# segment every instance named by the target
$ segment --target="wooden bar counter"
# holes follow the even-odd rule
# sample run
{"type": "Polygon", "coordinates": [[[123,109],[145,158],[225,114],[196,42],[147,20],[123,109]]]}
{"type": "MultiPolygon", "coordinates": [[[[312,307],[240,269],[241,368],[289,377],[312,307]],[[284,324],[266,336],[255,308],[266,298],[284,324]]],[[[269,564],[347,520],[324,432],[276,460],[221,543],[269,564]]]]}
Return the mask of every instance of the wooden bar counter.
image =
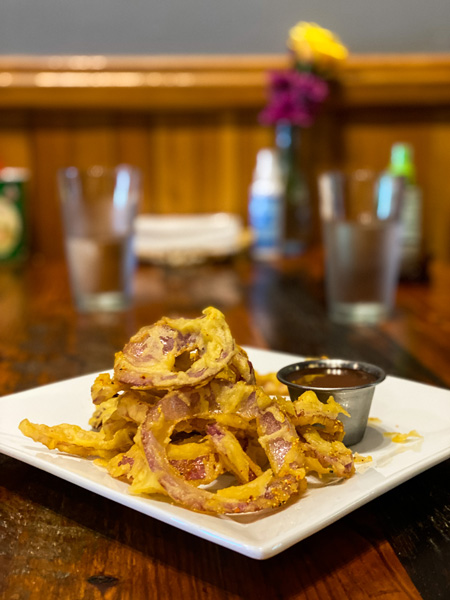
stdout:
{"type": "MultiPolygon", "coordinates": [[[[177,529],[6,456],[0,454],[0,598],[7,600],[61,599],[68,600],[164,600],[184,598],[204,600],[320,599],[415,599],[436,600],[450,597],[450,460],[446,460],[374,500],[275,557],[264,561],[253,560],[177,529]]],[[[400,284],[395,313],[390,320],[376,327],[350,327],[333,324],[326,317],[320,251],[312,250],[301,258],[269,264],[253,263],[245,255],[228,262],[173,269],[141,264],[137,272],[135,306],[123,313],[78,315],[71,303],[65,262],[33,258],[21,269],[0,269],[0,390],[1,396],[112,367],[114,355],[137,329],[165,315],[195,317],[209,304],[223,311],[238,344],[310,356],[324,355],[368,361],[383,367],[388,374],[446,388],[450,387],[450,268],[445,265],[431,265],[429,282],[400,284]]]]}

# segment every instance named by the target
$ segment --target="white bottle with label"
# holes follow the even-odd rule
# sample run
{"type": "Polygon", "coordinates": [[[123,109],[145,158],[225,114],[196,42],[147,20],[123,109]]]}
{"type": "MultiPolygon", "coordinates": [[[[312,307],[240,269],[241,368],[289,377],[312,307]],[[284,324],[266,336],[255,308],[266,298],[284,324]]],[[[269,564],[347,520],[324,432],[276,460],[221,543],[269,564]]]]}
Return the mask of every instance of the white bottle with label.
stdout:
{"type": "Polygon", "coordinates": [[[258,152],[256,165],[252,182],[249,192],[249,222],[253,235],[252,256],[259,260],[268,260],[281,257],[284,239],[284,189],[282,173],[278,152],[274,149],[265,148],[258,152]]]}

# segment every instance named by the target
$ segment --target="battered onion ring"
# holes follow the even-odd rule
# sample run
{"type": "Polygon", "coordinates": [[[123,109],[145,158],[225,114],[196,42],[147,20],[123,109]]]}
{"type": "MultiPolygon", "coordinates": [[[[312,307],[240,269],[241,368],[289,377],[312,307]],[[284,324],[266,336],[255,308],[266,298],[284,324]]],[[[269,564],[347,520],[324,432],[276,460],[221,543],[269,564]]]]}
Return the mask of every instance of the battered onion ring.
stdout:
{"type": "Polygon", "coordinates": [[[210,380],[226,366],[238,351],[229,328],[222,313],[215,308],[209,307],[203,311],[203,316],[195,319],[177,319],[163,318],[151,326],[141,328],[130,340],[121,352],[116,353],[114,368],[115,381],[130,385],[134,389],[174,390],[186,386],[199,386],[210,380]],[[181,355],[194,357],[186,370],[179,370],[176,361],[181,355]]]}
{"type": "Polygon", "coordinates": [[[98,375],[92,387],[92,398],[96,409],[89,423],[98,430],[89,432],[74,426],[63,425],[52,427],[31,424],[25,420],[19,425],[23,433],[49,447],[87,457],[98,457],[97,462],[106,468],[112,476],[129,481],[131,493],[166,494],[174,501],[192,510],[214,514],[254,512],[277,507],[305,490],[307,473],[348,478],[354,471],[352,452],[341,443],[344,431],[337,415],[344,410],[331,398],[323,405],[313,392],[306,392],[295,403],[282,396],[270,397],[255,381],[255,373],[244,350],[235,344],[222,313],[209,307],[199,319],[162,319],[152,326],[141,329],[116,356],[114,380],[107,374],[98,375]],[[233,473],[240,484],[219,490],[215,493],[201,487],[214,481],[222,472],[233,473]]]}
{"type": "MultiPolygon", "coordinates": [[[[306,487],[304,459],[300,449],[300,442],[295,429],[289,419],[260,388],[241,382],[233,385],[233,395],[240,400],[238,405],[233,407],[233,411],[245,420],[256,420],[259,439],[272,467],[248,483],[213,493],[204,489],[193,488],[172,466],[167,455],[167,446],[172,432],[179,421],[194,418],[212,420],[220,412],[221,398],[206,387],[199,390],[185,390],[175,391],[164,396],[159,403],[150,409],[141,429],[142,442],[149,467],[157,476],[159,483],[173,500],[195,511],[219,514],[253,512],[278,506],[286,502],[290,497],[303,491],[306,487]]],[[[210,427],[208,433],[211,438],[222,433],[220,427],[210,427]]],[[[229,405],[227,398],[223,406],[229,405]]]]}

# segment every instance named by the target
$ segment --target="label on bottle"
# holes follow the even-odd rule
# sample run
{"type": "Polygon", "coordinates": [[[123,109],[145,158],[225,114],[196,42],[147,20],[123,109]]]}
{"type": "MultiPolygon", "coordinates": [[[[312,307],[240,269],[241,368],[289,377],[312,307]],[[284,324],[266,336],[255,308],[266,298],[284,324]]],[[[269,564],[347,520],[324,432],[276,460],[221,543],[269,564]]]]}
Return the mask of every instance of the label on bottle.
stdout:
{"type": "Polygon", "coordinates": [[[14,261],[23,258],[26,250],[25,195],[25,186],[27,175],[23,169],[6,168],[0,171],[0,262],[7,261],[14,261]]]}
{"type": "Polygon", "coordinates": [[[402,236],[403,242],[407,245],[414,245],[420,248],[421,236],[421,200],[420,191],[413,186],[408,186],[405,191],[403,207],[401,213],[401,219],[403,226],[403,232],[402,236]]]}
{"type": "Polygon", "coordinates": [[[281,255],[284,235],[283,227],[284,219],[283,201],[281,197],[277,195],[269,195],[255,194],[251,196],[249,207],[249,221],[254,234],[253,251],[253,255],[257,258],[274,258],[281,255]]]}
{"type": "Polygon", "coordinates": [[[401,213],[402,232],[401,243],[401,259],[400,274],[403,279],[416,279],[422,276],[424,265],[422,251],[422,203],[420,190],[412,185],[408,185],[405,190],[403,206],[401,213]]]}

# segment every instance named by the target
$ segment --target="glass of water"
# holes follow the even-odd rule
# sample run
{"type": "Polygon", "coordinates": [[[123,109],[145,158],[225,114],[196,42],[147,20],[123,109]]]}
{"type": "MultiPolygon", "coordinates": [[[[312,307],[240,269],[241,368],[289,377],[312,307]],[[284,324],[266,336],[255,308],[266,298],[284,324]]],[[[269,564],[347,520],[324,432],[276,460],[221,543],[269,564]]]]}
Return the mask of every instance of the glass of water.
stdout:
{"type": "Polygon", "coordinates": [[[385,173],[378,174],[369,170],[360,169],[347,174],[339,172],[324,173],[319,178],[319,197],[325,255],[325,279],[329,316],[334,322],[345,323],[374,324],[388,317],[393,309],[399,274],[401,234],[400,212],[404,186],[404,179],[385,173]]]}
{"type": "Polygon", "coordinates": [[[72,292],[76,306],[81,312],[94,311],[111,311],[126,309],[132,300],[135,259],[133,247],[134,225],[141,194],[141,176],[139,170],[127,165],[120,165],[114,168],[96,166],[85,170],[71,167],[58,171],[58,179],[65,238],[65,246],[72,292]]]}

